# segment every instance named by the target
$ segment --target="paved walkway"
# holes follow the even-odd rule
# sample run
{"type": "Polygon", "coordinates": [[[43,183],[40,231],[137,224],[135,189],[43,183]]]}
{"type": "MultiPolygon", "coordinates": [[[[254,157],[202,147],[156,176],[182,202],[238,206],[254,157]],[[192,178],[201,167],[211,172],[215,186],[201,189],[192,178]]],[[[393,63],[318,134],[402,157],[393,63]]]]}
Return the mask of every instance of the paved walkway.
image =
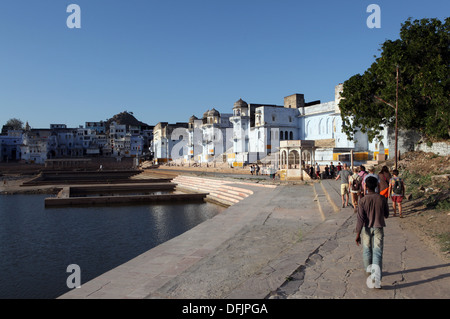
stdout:
{"type": "Polygon", "coordinates": [[[361,246],[356,246],[354,232],[356,217],[351,207],[340,209],[339,181],[325,180],[319,183],[292,185],[279,185],[276,189],[248,185],[244,185],[254,193],[230,207],[222,213],[179,236],[82,285],[80,289],[75,289],[59,298],[189,298],[193,299],[210,298],[228,299],[299,298],[424,298],[441,299],[450,297],[450,264],[437,256],[414,235],[403,230],[400,218],[388,218],[385,236],[382,289],[371,289],[367,287],[362,265],[361,246]]]}

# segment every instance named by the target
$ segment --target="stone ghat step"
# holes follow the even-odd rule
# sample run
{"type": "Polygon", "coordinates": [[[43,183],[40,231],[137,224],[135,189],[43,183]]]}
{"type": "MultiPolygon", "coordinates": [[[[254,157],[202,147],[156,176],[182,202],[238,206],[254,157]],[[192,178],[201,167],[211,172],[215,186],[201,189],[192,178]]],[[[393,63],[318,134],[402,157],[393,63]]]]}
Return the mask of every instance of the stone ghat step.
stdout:
{"type": "Polygon", "coordinates": [[[194,182],[194,181],[207,183],[211,185],[224,185],[228,182],[225,181],[212,179],[210,178],[205,178],[190,176],[184,176],[180,175],[175,178],[174,179],[174,180],[183,181],[190,181],[194,182]]]}
{"type": "Polygon", "coordinates": [[[215,180],[206,179],[198,178],[177,178],[172,181],[179,184],[197,186],[195,187],[205,188],[209,190],[217,190],[242,197],[247,197],[253,194],[252,190],[236,187],[225,185],[225,183],[218,182],[215,180]]]}
{"type": "MultiPolygon", "coordinates": [[[[249,195],[253,195],[253,191],[251,190],[239,187],[232,186],[226,185],[229,184],[235,184],[234,182],[215,180],[214,179],[202,178],[186,176],[177,176],[179,177],[173,179],[174,182],[187,182],[201,184],[210,186],[215,187],[220,187],[233,191],[233,190],[241,193],[245,193],[249,195]]],[[[249,183],[245,183],[237,182],[237,184],[243,184],[251,186],[255,186],[253,184],[249,183]]]]}
{"type": "Polygon", "coordinates": [[[206,187],[202,187],[194,185],[184,184],[182,184],[178,185],[182,188],[186,188],[194,191],[203,192],[207,192],[211,196],[223,199],[226,199],[232,202],[236,203],[245,198],[245,197],[233,194],[228,193],[225,191],[221,189],[213,189],[206,187]]]}
{"type": "Polygon", "coordinates": [[[178,176],[171,181],[174,183],[176,183],[178,188],[183,188],[194,191],[199,192],[207,192],[210,194],[206,197],[209,199],[220,202],[229,206],[238,202],[252,194],[253,194],[253,191],[247,189],[225,185],[230,182],[218,180],[211,179],[207,178],[203,178],[187,176],[178,176]]]}
{"type": "Polygon", "coordinates": [[[174,181],[178,186],[183,187],[181,186],[188,187],[198,190],[210,192],[214,191],[224,193],[232,197],[241,198],[245,198],[252,194],[244,191],[242,189],[236,188],[234,187],[230,188],[226,186],[213,186],[207,183],[196,182],[182,181],[174,181]]]}
{"type": "Polygon", "coordinates": [[[231,197],[231,196],[223,193],[213,192],[212,193],[210,189],[195,187],[196,186],[186,185],[179,185],[178,190],[183,191],[195,192],[195,194],[202,192],[207,193],[206,198],[210,201],[222,204],[227,206],[231,206],[237,203],[244,198],[239,198],[239,199],[231,197]]]}
{"type": "Polygon", "coordinates": [[[246,194],[241,195],[233,193],[230,193],[230,191],[225,189],[220,188],[216,188],[216,189],[210,187],[197,185],[186,183],[181,183],[180,182],[179,187],[183,188],[187,188],[196,191],[204,192],[208,192],[211,196],[214,196],[225,199],[231,199],[229,200],[235,202],[235,200],[239,201],[249,196],[246,194]]]}
{"type": "Polygon", "coordinates": [[[222,205],[224,205],[228,207],[233,205],[237,203],[233,201],[231,201],[228,199],[220,198],[215,196],[209,195],[207,195],[206,198],[207,201],[222,205]]]}

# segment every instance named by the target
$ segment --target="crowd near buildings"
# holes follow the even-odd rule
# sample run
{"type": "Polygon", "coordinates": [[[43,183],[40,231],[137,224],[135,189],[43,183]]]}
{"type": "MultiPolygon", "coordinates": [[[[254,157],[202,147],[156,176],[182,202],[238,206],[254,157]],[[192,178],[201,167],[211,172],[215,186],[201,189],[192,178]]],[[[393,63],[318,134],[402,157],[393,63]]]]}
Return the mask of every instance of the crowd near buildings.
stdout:
{"type": "Polygon", "coordinates": [[[306,102],[303,94],[294,94],[284,97],[284,103],[280,105],[257,103],[249,103],[240,98],[225,112],[221,113],[216,108],[212,108],[199,117],[194,115],[186,122],[170,124],[166,122],[158,122],[155,126],[119,124],[115,122],[88,122],[77,128],[69,128],[64,124],[51,124],[49,128],[38,129],[29,127],[28,122],[23,129],[15,130],[4,126],[1,135],[0,160],[4,162],[11,161],[44,164],[48,160],[62,158],[113,157],[117,158],[150,156],[156,164],[175,163],[187,165],[224,163],[231,167],[239,167],[258,162],[278,163],[276,169],[287,165],[296,167],[305,163],[328,163],[332,161],[346,161],[352,153],[355,160],[363,161],[393,155],[393,145],[386,127],[382,138],[369,142],[367,135],[357,131],[353,140],[349,140],[342,129],[342,119],[338,105],[342,88],[341,84],[335,87],[335,100],[323,103],[319,101],[306,102]]]}

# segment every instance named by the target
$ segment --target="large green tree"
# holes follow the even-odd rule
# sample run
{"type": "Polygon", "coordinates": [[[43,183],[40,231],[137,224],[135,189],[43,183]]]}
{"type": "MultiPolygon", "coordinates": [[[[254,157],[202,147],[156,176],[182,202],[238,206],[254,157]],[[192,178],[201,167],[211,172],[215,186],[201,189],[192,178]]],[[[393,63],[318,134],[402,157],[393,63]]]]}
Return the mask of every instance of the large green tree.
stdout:
{"type": "Polygon", "coordinates": [[[23,123],[20,119],[14,118],[12,118],[8,120],[5,125],[7,127],[9,127],[15,130],[18,130],[23,129],[23,123]]]}
{"type": "Polygon", "coordinates": [[[450,18],[446,18],[444,23],[437,19],[408,20],[401,25],[400,38],[394,41],[388,40],[383,43],[380,50],[381,54],[364,74],[356,74],[343,83],[343,98],[339,104],[343,121],[343,129],[349,138],[353,139],[355,131],[359,129],[368,134],[370,141],[379,136],[383,125],[393,126],[395,119],[395,109],[387,104],[396,105],[396,76],[397,66],[399,71],[398,98],[398,124],[399,128],[416,130],[426,137],[433,139],[448,139],[450,134],[450,103],[449,99],[450,89],[449,71],[450,55],[450,18]]]}

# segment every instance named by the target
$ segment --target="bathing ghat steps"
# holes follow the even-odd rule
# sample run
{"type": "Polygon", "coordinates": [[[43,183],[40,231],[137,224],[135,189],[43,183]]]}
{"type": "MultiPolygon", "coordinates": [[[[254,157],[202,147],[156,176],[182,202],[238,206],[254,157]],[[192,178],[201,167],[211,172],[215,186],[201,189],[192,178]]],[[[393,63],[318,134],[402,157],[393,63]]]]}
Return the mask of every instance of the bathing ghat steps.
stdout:
{"type": "Polygon", "coordinates": [[[253,183],[247,183],[199,177],[183,175],[179,175],[171,181],[177,185],[176,188],[182,191],[201,192],[209,193],[206,197],[209,200],[230,206],[241,201],[254,193],[249,187],[250,186],[276,187],[273,185],[260,185],[253,183]],[[235,186],[236,184],[240,186],[235,186]]]}

